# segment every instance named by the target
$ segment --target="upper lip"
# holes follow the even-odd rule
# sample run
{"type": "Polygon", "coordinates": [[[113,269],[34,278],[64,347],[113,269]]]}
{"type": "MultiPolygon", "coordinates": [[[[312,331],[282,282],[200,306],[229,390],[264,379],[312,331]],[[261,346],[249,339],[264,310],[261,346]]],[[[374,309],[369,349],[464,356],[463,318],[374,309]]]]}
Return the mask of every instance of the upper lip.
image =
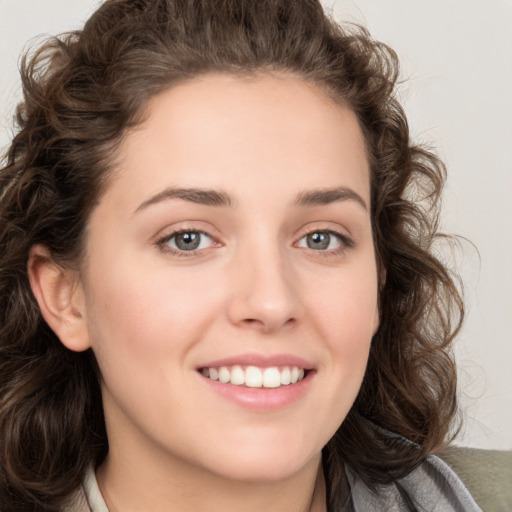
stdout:
{"type": "Polygon", "coordinates": [[[314,369],[314,365],[305,359],[291,354],[264,355],[258,354],[252,354],[244,354],[236,355],[208,362],[199,366],[198,369],[203,368],[216,368],[224,366],[232,366],[236,365],[245,366],[254,366],[262,368],[285,366],[295,366],[306,370],[310,370],[314,369]]]}

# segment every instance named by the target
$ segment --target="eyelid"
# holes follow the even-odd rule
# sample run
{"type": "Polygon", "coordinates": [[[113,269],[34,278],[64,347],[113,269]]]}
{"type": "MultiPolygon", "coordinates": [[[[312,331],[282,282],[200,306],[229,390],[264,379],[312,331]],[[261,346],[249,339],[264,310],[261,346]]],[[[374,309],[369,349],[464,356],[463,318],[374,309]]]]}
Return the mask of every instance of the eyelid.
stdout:
{"type": "Polygon", "coordinates": [[[299,247],[302,248],[307,249],[319,255],[327,256],[340,254],[355,246],[355,240],[343,230],[325,226],[316,226],[305,229],[294,244],[295,246],[306,237],[314,233],[326,233],[337,237],[340,241],[340,247],[335,249],[317,250],[304,247],[299,247]]]}
{"type": "MultiPolygon", "coordinates": [[[[155,240],[155,245],[163,252],[182,257],[189,257],[198,256],[212,248],[219,247],[224,245],[220,240],[220,236],[211,233],[212,230],[186,224],[173,228],[169,228],[155,240]],[[169,240],[182,233],[198,233],[209,238],[211,242],[208,246],[196,249],[186,250],[173,247],[169,245],[169,240]]],[[[299,247],[299,248],[308,250],[320,256],[335,256],[341,254],[355,246],[355,239],[340,227],[333,227],[328,224],[316,224],[301,230],[301,233],[296,235],[294,244],[295,248],[306,237],[314,233],[324,233],[329,234],[337,238],[340,243],[339,247],[332,249],[314,249],[306,247],[299,247]]]]}
{"type": "Polygon", "coordinates": [[[171,229],[157,239],[155,244],[162,252],[169,253],[176,256],[183,257],[191,257],[196,256],[210,248],[215,247],[219,247],[222,245],[218,238],[207,231],[196,227],[181,227],[177,228],[171,229]],[[169,241],[178,235],[185,233],[197,233],[207,237],[213,242],[207,247],[189,250],[181,250],[177,248],[169,246],[169,241]]]}

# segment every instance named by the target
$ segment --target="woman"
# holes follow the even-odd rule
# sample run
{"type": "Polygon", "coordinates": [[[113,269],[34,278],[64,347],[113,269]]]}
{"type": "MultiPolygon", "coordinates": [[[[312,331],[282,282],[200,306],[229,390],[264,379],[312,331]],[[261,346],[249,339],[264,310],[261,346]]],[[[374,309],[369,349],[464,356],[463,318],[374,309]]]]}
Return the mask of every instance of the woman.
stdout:
{"type": "Polygon", "coordinates": [[[110,0],[104,3],[80,31],[49,42],[22,68],[25,100],[18,113],[19,130],[10,147],[1,182],[0,347],[1,510],[123,510],[314,510],[479,510],[456,476],[432,454],[446,444],[456,411],[455,368],[448,348],[462,321],[463,305],[451,275],[429,251],[436,238],[437,209],[445,168],[433,154],[409,143],[406,118],[393,95],[398,66],[394,53],[361,29],[348,31],[332,23],[316,1],[255,0],[233,1],[110,0]]]}

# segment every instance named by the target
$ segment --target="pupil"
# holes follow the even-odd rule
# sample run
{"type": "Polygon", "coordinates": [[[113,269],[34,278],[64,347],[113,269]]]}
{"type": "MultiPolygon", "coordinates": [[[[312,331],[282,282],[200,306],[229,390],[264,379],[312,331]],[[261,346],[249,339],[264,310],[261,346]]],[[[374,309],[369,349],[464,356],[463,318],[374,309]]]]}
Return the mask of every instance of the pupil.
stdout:
{"type": "Polygon", "coordinates": [[[315,233],[308,235],[307,240],[308,247],[312,249],[320,250],[327,249],[329,245],[330,241],[330,235],[326,233],[315,233]]]}
{"type": "Polygon", "coordinates": [[[183,233],[176,235],[176,245],[179,249],[186,250],[194,250],[199,246],[200,242],[200,235],[197,233],[189,232],[187,233],[183,233]]]}

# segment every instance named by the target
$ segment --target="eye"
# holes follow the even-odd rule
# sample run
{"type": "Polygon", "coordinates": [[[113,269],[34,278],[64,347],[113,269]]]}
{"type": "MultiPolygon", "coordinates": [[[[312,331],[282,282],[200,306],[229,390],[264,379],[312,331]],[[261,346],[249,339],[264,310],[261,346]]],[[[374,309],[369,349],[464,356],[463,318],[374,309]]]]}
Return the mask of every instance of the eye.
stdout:
{"type": "Polygon", "coordinates": [[[343,248],[353,246],[352,241],[347,236],[331,231],[314,231],[302,237],[298,242],[297,247],[308,248],[317,251],[335,251],[343,248]]]}
{"type": "Polygon", "coordinates": [[[159,241],[159,245],[177,252],[191,252],[212,247],[215,243],[211,237],[202,231],[185,230],[175,232],[159,241]]]}

